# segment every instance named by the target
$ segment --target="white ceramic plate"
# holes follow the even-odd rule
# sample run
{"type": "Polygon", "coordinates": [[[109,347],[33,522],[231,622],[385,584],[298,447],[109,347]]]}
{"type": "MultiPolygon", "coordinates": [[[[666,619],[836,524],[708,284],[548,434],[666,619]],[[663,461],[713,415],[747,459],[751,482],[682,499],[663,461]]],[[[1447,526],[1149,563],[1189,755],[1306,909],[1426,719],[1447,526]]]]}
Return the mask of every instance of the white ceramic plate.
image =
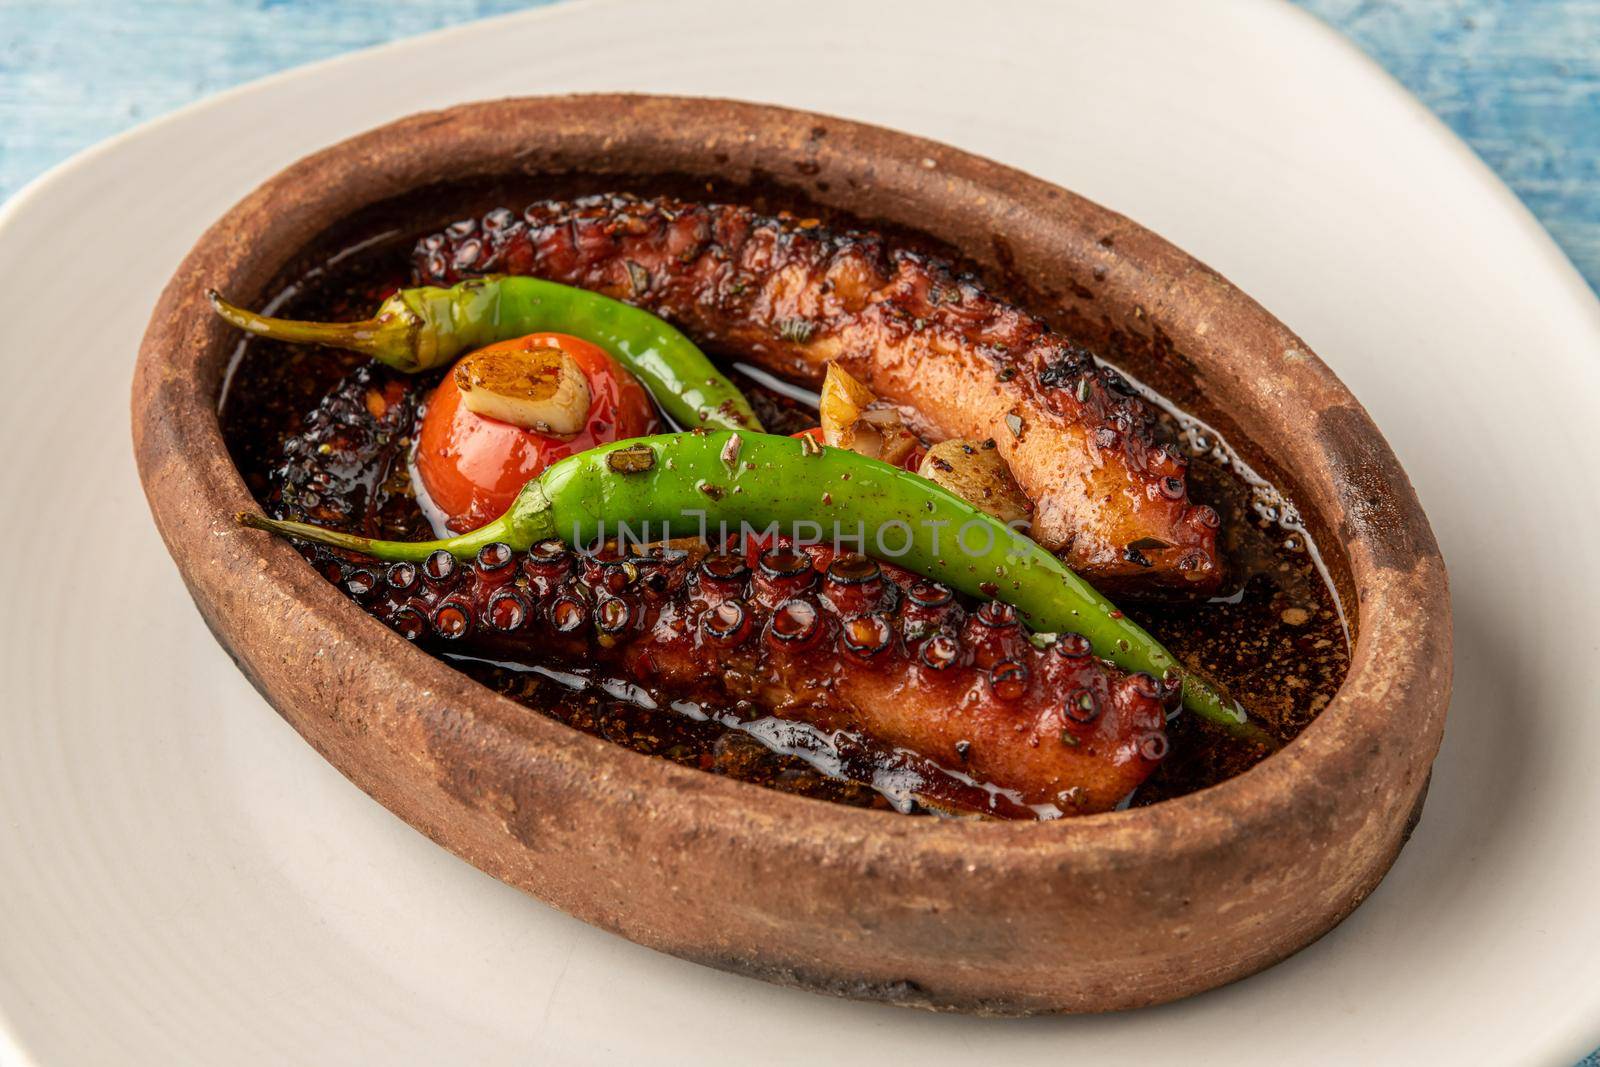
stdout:
{"type": "Polygon", "coordinates": [[[0,639],[0,1057],[43,1063],[793,1062],[842,1056],[858,1062],[1053,1064],[1122,1058],[1223,1064],[1372,1061],[1571,1062],[1600,1042],[1600,717],[1593,666],[1600,641],[1600,585],[1586,558],[1600,526],[1592,406],[1600,394],[1600,316],[1595,299],[1533,219],[1464,147],[1375,67],[1313,19],[1276,4],[934,2],[894,6],[815,0],[791,10],[726,0],[650,5],[601,0],[473,25],[299,70],[207,101],[86,153],[28,188],[0,212],[0,495],[7,518],[0,639]],[[125,406],[134,351],[160,287],[200,231],[252,186],[305,152],[408,112],[476,98],[591,88],[725,95],[806,107],[924,134],[1017,165],[1130,214],[1222,270],[1301,333],[1368,405],[1414,479],[1451,565],[1457,616],[1457,696],[1422,826],[1379,892],[1331,936],[1261,976],[1175,1006],[1116,1017],[991,1021],[922,1015],[783,990],[674,961],[583,926],[508,889],[424,840],[344,781],[261,702],[202,626],[150,524],[131,463],[125,406]]]}

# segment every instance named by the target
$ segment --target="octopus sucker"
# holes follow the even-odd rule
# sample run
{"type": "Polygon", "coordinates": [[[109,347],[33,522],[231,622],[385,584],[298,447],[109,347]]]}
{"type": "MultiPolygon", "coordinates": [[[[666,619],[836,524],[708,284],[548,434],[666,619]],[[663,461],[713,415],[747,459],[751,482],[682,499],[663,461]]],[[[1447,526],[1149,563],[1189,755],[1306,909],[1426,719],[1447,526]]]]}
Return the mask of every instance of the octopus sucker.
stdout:
{"type": "Polygon", "coordinates": [[[789,378],[816,383],[834,360],[887,402],[902,407],[920,432],[932,439],[992,440],[1034,507],[1030,534],[1105,591],[1212,591],[1222,579],[1215,512],[1189,499],[1185,458],[1157,441],[1155,411],[1122,376],[1030,314],[935,257],[892,245],[879,235],[828,228],[808,219],[764,215],[744,206],[604,195],[532,204],[520,215],[498,208],[481,220],[464,220],[419,242],[412,260],[418,281],[441,285],[488,274],[530,274],[600,292],[645,307],[696,336],[789,378]]]}

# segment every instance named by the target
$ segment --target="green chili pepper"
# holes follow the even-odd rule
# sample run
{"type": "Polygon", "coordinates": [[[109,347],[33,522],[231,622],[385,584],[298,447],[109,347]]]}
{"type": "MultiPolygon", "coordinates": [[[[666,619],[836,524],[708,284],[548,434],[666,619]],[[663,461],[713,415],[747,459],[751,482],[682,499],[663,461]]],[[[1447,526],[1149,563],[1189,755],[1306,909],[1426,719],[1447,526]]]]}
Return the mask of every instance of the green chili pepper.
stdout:
{"type": "Polygon", "coordinates": [[[1099,655],[1125,669],[1163,677],[1174,670],[1182,675],[1184,704],[1195,713],[1248,740],[1273,744],[1237,703],[1204,677],[1185,669],[1158,642],[1041,546],[932,482],[890,464],[805,440],[755,433],[693,431],[616,442],[563,459],[529,482],[503,516],[469,534],[438,541],[403,542],[375,540],[248,513],[238,516],[243,524],[392,561],[421,561],[440,548],[467,560],[489,543],[502,542],[519,551],[551,538],[582,546],[625,533],[641,541],[776,527],[799,536],[801,528],[824,543],[847,537],[865,552],[972,595],[1012,604],[1035,632],[1084,634],[1099,655]]]}
{"type": "Polygon", "coordinates": [[[519,276],[473,279],[449,288],[423,287],[400,290],[387,299],[370,320],[347,323],[317,323],[270,318],[233,306],[211,290],[207,294],[219,316],[242,330],[279,340],[341,348],[365,354],[401,371],[415,373],[446,366],[461,355],[493,343],[539,332],[565,332],[596,343],[641,381],[659,405],[675,422],[684,427],[761,430],[761,424],[743,395],[686,336],[656,315],[599,294],[536,278],[519,276]]]}

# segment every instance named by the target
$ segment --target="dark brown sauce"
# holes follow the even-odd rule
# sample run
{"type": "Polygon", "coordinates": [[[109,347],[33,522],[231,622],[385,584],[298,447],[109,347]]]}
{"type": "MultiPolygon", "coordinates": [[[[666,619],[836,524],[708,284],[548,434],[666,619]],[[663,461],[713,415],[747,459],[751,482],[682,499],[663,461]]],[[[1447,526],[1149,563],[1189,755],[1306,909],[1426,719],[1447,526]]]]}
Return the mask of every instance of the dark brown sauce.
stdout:
{"type": "MultiPolygon", "coordinates": [[[[1290,502],[1246,467],[1215,433],[1151,395],[1164,410],[1165,431],[1191,457],[1190,492],[1222,516],[1231,587],[1207,602],[1122,605],[1173,652],[1227,686],[1267,731],[1287,743],[1333,698],[1347,670],[1349,644],[1338,602],[1290,502]]],[[[650,755],[775,789],[857,806],[916,811],[977,811],[1011,818],[1056,815],[1023,807],[1004,794],[903,751],[765,715],[751,707],[713,708],[666,699],[619,680],[539,663],[505,663],[449,654],[446,661],[496,691],[575,728],[650,755]]],[[[221,409],[224,438],[251,491],[265,502],[288,440],[301,430],[305,415],[365,360],[339,353],[255,340],[243,343],[224,386],[221,409]]],[[[407,255],[415,237],[442,222],[435,203],[353,219],[283,272],[264,309],[275,314],[326,320],[364,318],[385,295],[408,281],[407,255]]],[[[1179,714],[1169,725],[1172,754],[1128,802],[1143,805],[1210,786],[1245,770],[1262,756],[1191,715],[1179,714]]],[[[340,504],[374,515],[375,533],[405,539],[432,535],[411,494],[400,440],[386,461],[339,472],[340,504]]],[[[736,366],[729,368],[772,432],[787,433],[816,424],[805,390],[770,388],[736,366]]],[[[485,182],[483,189],[441,199],[457,208],[445,220],[467,216],[498,197],[514,204],[517,195],[485,182]]]]}

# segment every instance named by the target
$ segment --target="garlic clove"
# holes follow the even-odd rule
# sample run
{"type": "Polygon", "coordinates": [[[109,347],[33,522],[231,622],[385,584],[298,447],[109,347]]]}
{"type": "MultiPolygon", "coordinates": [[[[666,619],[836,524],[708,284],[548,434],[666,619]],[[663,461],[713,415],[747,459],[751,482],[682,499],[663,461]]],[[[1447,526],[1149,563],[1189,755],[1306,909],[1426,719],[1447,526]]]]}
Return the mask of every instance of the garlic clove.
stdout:
{"type": "Polygon", "coordinates": [[[1029,519],[1033,507],[1014,479],[1007,464],[993,445],[956,439],[941,442],[932,446],[922,461],[917,473],[967,501],[1000,521],[1020,529],[1029,519]]]}
{"type": "Polygon", "coordinates": [[[469,354],[458,361],[452,375],[466,407],[476,414],[538,432],[564,436],[579,433],[588,420],[592,399],[586,378],[573,357],[554,347],[511,350],[496,347],[469,354]]]}

